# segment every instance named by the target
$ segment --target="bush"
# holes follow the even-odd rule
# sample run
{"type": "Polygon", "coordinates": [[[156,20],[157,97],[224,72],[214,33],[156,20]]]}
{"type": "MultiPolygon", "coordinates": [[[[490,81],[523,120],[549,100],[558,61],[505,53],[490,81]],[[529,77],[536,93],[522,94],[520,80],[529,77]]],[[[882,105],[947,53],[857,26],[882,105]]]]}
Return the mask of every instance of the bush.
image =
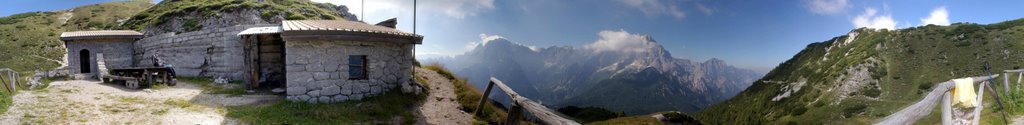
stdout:
{"type": "Polygon", "coordinates": [[[202,28],[202,27],[196,19],[186,19],[183,25],[184,30],[187,31],[197,31],[202,28]]]}
{"type": "Polygon", "coordinates": [[[864,104],[856,104],[858,105],[851,106],[844,109],[843,110],[843,117],[848,118],[852,117],[853,116],[861,113],[865,111],[866,111],[867,106],[864,104]]]}
{"type": "Polygon", "coordinates": [[[581,108],[574,106],[568,106],[561,108],[557,109],[557,111],[568,116],[573,118],[575,121],[583,123],[588,123],[597,121],[601,121],[618,117],[624,116],[624,113],[619,113],[613,112],[603,108],[590,106],[581,108]]]}
{"type": "Polygon", "coordinates": [[[703,123],[690,116],[677,112],[668,112],[661,115],[665,116],[668,120],[668,121],[674,123],[678,123],[686,125],[702,125],[703,123]]]}

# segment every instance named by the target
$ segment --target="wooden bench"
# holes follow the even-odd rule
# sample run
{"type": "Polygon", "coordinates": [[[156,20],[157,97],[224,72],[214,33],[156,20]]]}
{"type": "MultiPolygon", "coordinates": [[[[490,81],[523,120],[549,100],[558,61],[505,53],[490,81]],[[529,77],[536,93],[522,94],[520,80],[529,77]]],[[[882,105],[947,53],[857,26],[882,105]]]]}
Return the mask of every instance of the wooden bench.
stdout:
{"type": "Polygon", "coordinates": [[[127,88],[137,89],[143,86],[155,85],[157,83],[161,83],[166,84],[170,86],[175,86],[177,80],[168,72],[173,69],[166,67],[136,67],[116,68],[112,68],[108,70],[102,58],[102,54],[97,54],[97,62],[99,70],[99,77],[102,81],[106,83],[113,82],[123,82],[127,88]]]}

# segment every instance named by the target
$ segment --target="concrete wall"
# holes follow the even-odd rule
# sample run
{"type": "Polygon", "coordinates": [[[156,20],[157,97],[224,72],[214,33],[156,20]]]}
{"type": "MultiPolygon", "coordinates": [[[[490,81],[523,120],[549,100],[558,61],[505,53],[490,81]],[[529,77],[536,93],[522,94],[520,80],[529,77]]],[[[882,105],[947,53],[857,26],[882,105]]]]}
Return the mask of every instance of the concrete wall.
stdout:
{"type": "Polygon", "coordinates": [[[98,70],[96,58],[98,53],[102,53],[107,67],[113,68],[130,67],[133,65],[132,56],[133,46],[132,42],[135,39],[121,39],[105,38],[101,39],[87,39],[67,41],[66,46],[68,50],[68,72],[78,79],[91,78],[95,76],[95,74],[99,72],[98,70]],[[81,65],[80,54],[81,50],[89,50],[88,64],[90,68],[90,73],[81,73],[81,65]]]}
{"type": "Polygon", "coordinates": [[[412,77],[411,69],[412,63],[412,44],[403,44],[379,42],[347,41],[310,41],[290,40],[285,38],[285,52],[287,87],[287,99],[294,101],[304,101],[312,103],[323,102],[340,102],[348,100],[358,100],[363,98],[377,95],[396,87],[409,84],[412,77]],[[367,55],[367,80],[349,80],[348,55],[367,55]]]}
{"type": "Polygon", "coordinates": [[[254,27],[279,26],[275,24],[264,24],[262,25],[242,25],[229,27],[209,29],[178,34],[172,33],[168,33],[150,36],[135,42],[134,57],[137,66],[153,66],[152,56],[156,56],[173,65],[174,69],[179,76],[195,76],[218,77],[225,77],[231,80],[241,80],[243,77],[243,67],[244,53],[240,37],[235,35],[246,29],[254,27]]]}

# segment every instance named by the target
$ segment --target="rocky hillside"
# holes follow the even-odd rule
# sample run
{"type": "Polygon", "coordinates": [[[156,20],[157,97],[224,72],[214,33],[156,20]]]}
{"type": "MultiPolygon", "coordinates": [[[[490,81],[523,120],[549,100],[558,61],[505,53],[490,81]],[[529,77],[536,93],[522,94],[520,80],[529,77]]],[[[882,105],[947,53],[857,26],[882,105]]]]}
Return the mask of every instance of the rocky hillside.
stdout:
{"type": "MultiPolygon", "coordinates": [[[[502,38],[490,39],[465,54],[446,59],[440,61],[457,74],[465,77],[477,87],[485,87],[489,77],[493,76],[502,80],[520,94],[538,100],[551,107],[577,106],[581,107],[592,106],[605,108],[615,112],[624,112],[628,114],[643,114],[668,110],[694,111],[731,97],[747,86],[763,74],[749,70],[732,67],[717,59],[713,59],[703,62],[693,62],[689,60],[675,58],[651,37],[643,35],[636,35],[636,41],[623,41],[638,45],[630,48],[603,49],[594,47],[561,47],[531,48],[502,38]]],[[[499,98],[498,101],[507,101],[499,98]]]]}
{"type": "Polygon", "coordinates": [[[357,20],[354,14],[348,13],[348,8],[342,5],[335,5],[328,3],[318,3],[307,0],[164,0],[158,4],[133,16],[122,25],[122,29],[136,30],[142,32],[148,36],[171,32],[180,33],[200,30],[204,29],[225,27],[238,25],[257,24],[278,24],[284,19],[292,20],[311,19],[326,19],[330,20],[337,19],[357,20]]]}
{"type": "MultiPolygon", "coordinates": [[[[1000,23],[984,25],[969,23],[956,23],[950,26],[937,26],[933,25],[894,30],[857,29],[848,34],[825,41],[811,44],[792,58],[778,66],[737,96],[696,113],[696,117],[703,122],[713,124],[870,124],[917,101],[936,83],[956,78],[987,75],[982,66],[987,62],[994,72],[1019,68],[1024,64],[1024,27],[1024,18],[1000,23]]],[[[922,123],[936,122],[940,120],[921,120],[922,123]]],[[[931,115],[928,119],[937,119],[939,115],[931,115]]]]}

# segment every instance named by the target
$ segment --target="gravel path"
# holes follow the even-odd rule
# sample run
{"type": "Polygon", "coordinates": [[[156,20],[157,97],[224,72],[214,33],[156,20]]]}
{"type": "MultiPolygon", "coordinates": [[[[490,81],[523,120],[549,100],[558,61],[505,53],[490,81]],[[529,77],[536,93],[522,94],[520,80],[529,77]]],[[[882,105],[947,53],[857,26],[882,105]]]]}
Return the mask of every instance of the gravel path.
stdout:
{"type": "Polygon", "coordinates": [[[418,124],[449,125],[458,125],[471,124],[473,120],[473,116],[459,109],[460,105],[456,100],[455,87],[451,81],[431,70],[416,68],[415,70],[417,74],[421,74],[423,76],[416,76],[423,78],[428,81],[427,85],[429,88],[429,93],[425,103],[417,108],[419,120],[418,124]]]}
{"type": "Polygon", "coordinates": [[[122,85],[94,81],[75,80],[53,82],[49,88],[40,90],[28,91],[22,91],[17,95],[13,97],[14,102],[8,111],[0,116],[0,123],[9,124],[239,124],[235,120],[225,118],[224,106],[229,106],[265,103],[280,100],[280,97],[271,95],[251,95],[233,96],[203,94],[200,86],[182,82],[176,86],[153,90],[139,90],[126,88],[122,85]]]}

